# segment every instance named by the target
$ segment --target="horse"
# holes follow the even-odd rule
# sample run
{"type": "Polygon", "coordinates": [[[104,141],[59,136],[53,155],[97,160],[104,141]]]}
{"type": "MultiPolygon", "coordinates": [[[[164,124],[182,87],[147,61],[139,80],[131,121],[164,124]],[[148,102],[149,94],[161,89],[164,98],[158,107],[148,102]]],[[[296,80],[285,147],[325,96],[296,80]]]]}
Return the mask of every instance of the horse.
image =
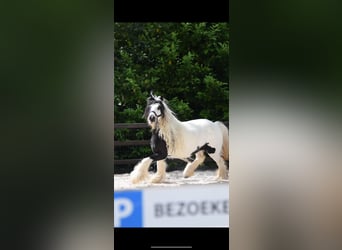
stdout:
{"type": "Polygon", "coordinates": [[[215,161],[218,168],[215,180],[221,180],[228,179],[228,168],[226,163],[229,159],[228,128],[220,121],[211,121],[207,119],[197,119],[185,121],[178,120],[175,113],[171,110],[166,99],[160,96],[155,96],[151,90],[143,116],[146,119],[152,134],[150,144],[153,154],[144,158],[134,166],[133,170],[130,174],[130,179],[133,184],[147,180],[150,176],[148,171],[150,166],[153,161],[157,161],[157,169],[153,176],[148,180],[152,183],[160,183],[166,178],[166,159],[180,159],[187,163],[183,172],[183,177],[187,178],[193,175],[197,167],[204,162],[207,155],[215,161]],[[190,157],[195,155],[195,159],[190,157]]]}

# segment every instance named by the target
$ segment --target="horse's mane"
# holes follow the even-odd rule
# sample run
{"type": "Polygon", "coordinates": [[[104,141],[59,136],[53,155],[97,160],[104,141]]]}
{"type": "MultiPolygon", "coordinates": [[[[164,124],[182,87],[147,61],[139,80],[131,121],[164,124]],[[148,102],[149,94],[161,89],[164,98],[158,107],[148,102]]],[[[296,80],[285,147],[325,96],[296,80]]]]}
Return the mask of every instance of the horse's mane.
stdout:
{"type": "MultiPolygon", "coordinates": [[[[177,119],[175,112],[170,108],[168,104],[168,100],[167,100],[162,97],[158,96],[154,96],[152,92],[151,92],[150,96],[147,100],[147,108],[151,105],[155,103],[159,103],[163,106],[164,110],[163,112],[163,116],[158,123],[156,128],[154,129],[158,130],[158,132],[159,136],[165,140],[169,153],[174,152],[176,148],[176,144],[180,143],[179,139],[177,139],[181,137],[178,136],[176,141],[176,134],[179,133],[181,122],[177,119]]],[[[146,114],[147,110],[145,110],[146,114]]]]}
{"type": "MultiPolygon", "coordinates": [[[[160,120],[159,125],[159,134],[166,142],[169,152],[173,152],[176,148],[176,143],[179,143],[179,140],[176,140],[176,134],[179,133],[179,128],[180,122],[177,118],[175,113],[174,112],[168,105],[168,101],[166,100],[162,100],[162,104],[164,107],[164,117],[160,120]]],[[[178,139],[180,138],[179,136],[178,139]]]]}
{"type": "Polygon", "coordinates": [[[168,106],[168,100],[164,99],[161,102],[163,105],[165,109],[165,116],[168,116],[168,118],[176,119],[178,121],[176,113],[168,106]]]}

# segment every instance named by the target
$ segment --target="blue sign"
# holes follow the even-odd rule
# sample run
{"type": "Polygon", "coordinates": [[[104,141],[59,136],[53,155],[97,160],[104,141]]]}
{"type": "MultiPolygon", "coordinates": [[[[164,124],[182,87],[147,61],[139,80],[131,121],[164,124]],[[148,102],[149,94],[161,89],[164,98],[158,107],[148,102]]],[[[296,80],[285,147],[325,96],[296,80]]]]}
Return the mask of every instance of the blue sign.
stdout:
{"type": "Polygon", "coordinates": [[[132,191],[114,191],[114,227],[143,227],[142,200],[142,191],[136,190],[132,191]]]}

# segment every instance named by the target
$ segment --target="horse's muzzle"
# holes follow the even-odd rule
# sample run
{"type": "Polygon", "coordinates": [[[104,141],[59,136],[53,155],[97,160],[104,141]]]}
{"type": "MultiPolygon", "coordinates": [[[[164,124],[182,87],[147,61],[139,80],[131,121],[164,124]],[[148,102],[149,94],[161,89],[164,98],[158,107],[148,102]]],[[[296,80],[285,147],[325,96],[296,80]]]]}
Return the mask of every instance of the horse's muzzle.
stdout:
{"type": "Polygon", "coordinates": [[[149,117],[149,121],[152,123],[155,122],[156,118],[154,115],[150,115],[149,117]]]}

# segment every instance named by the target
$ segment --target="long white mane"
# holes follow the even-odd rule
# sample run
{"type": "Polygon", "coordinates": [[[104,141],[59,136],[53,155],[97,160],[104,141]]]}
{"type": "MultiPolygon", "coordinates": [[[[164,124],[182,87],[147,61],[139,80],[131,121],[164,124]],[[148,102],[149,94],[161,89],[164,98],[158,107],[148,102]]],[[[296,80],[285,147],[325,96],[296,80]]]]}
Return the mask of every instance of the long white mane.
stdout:
{"type": "Polygon", "coordinates": [[[182,142],[182,138],[178,136],[177,135],[181,129],[182,127],[181,121],[178,120],[175,114],[168,106],[166,102],[167,101],[162,101],[163,104],[165,109],[164,112],[164,118],[160,120],[158,124],[159,128],[159,135],[165,140],[170,154],[172,154],[176,149],[177,148],[181,147],[182,142]]]}

